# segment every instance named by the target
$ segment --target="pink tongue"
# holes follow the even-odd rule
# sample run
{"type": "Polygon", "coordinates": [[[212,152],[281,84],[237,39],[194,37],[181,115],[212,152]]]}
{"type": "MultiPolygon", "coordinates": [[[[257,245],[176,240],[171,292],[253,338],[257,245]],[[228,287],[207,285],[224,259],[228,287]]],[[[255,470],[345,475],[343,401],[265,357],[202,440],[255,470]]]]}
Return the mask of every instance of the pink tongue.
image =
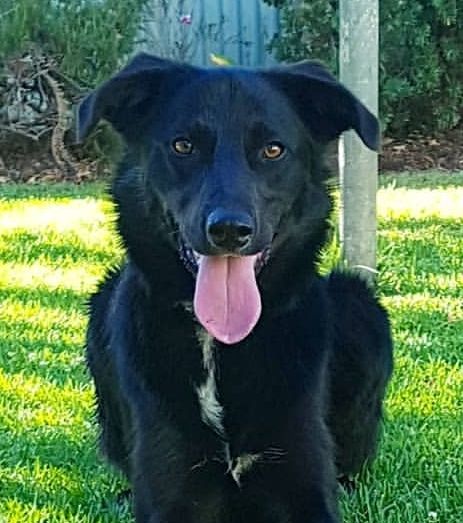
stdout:
{"type": "Polygon", "coordinates": [[[237,257],[225,256],[200,256],[194,300],[194,310],[199,321],[210,334],[223,343],[230,344],[239,342],[249,334],[259,319],[261,312],[261,300],[255,277],[254,267],[257,255],[237,257]]]}

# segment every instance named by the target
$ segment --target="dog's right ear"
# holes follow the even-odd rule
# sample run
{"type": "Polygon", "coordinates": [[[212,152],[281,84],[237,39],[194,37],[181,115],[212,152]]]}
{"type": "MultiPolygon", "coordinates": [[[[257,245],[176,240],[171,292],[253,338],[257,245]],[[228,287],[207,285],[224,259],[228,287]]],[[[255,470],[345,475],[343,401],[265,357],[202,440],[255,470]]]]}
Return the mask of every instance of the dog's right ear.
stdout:
{"type": "Polygon", "coordinates": [[[122,70],[85,97],[78,107],[76,116],[77,124],[76,137],[78,142],[83,141],[101,119],[108,121],[114,128],[126,138],[130,139],[142,124],[151,106],[159,95],[162,83],[168,75],[176,71],[180,73],[191,69],[189,66],[178,64],[169,60],[160,58],[144,53],[140,53],[133,58],[122,70]]]}

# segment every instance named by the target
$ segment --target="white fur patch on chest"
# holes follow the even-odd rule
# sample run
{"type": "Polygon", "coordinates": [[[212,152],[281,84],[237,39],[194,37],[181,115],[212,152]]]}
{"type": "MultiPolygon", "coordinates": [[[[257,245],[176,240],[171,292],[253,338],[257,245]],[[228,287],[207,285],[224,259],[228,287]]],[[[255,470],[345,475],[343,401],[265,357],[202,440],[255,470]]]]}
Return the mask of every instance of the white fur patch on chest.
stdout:
{"type": "Polygon", "coordinates": [[[259,462],[262,458],[262,454],[243,454],[232,460],[229,464],[229,470],[236,484],[240,487],[241,485],[241,476],[246,473],[252,468],[255,463],[259,462]]]}
{"type": "MultiPolygon", "coordinates": [[[[217,387],[216,374],[216,364],[214,354],[214,338],[201,328],[197,332],[197,338],[202,350],[203,366],[206,373],[204,381],[196,388],[201,414],[202,421],[214,431],[223,441],[223,449],[224,453],[220,460],[225,462],[228,466],[227,472],[231,475],[236,484],[241,488],[241,477],[251,470],[258,462],[265,462],[267,454],[269,462],[279,462],[285,452],[275,448],[271,448],[261,453],[244,453],[236,457],[231,457],[230,448],[225,431],[223,422],[224,410],[219,400],[217,387]]],[[[207,457],[203,460],[193,466],[192,470],[202,467],[208,462],[207,457]]]]}
{"type": "Polygon", "coordinates": [[[213,349],[214,338],[201,328],[197,334],[198,340],[201,346],[203,358],[203,366],[207,373],[205,381],[201,385],[196,388],[201,411],[201,419],[220,436],[224,438],[223,413],[223,408],[218,399],[216,376],[216,368],[213,349]]]}

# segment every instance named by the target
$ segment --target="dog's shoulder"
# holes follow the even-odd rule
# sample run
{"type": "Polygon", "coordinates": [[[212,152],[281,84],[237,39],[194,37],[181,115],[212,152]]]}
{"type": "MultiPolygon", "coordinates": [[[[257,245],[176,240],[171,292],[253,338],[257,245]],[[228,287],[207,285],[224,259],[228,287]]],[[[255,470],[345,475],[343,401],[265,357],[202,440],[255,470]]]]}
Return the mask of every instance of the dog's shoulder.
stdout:
{"type": "Polygon", "coordinates": [[[326,276],[325,281],[327,291],[334,306],[338,309],[347,309],[357,304],[357,307],[362,307],[366,312],[371,311],[376,311],[387,318],[387,312],[381,304],[377,296],[375,287],[359,276],[351,272],[343,270],[334,270],[326,276]]]}

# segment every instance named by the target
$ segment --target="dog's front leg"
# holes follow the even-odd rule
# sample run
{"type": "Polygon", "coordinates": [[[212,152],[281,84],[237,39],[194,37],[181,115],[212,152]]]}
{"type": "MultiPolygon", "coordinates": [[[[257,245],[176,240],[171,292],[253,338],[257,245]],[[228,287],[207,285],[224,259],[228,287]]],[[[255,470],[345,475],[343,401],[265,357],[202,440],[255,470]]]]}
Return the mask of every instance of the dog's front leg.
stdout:
{"type": "Polygon", "coordinates": [[[153,507],[151,500],[147,499],[145,500],[141,499],[141,496],[137,496],[135,500],[134,499],[135,507],[134,505],[135,519],[136,523],[181,523],[183,522],[188,523],[191,521],[190,516],[188,511],[181,507],[178,507],[166,514],[162,515],[158,508],[153,507]]]}
{"type": "Polygon", "coordinates": [[[278,505],[283,508],[282,513],[288,516],[282,520],[289,523],[340,523],[335,493],[335,486],[319,475],[319,471],[312,470],[301,463],[292,462],[282,466],[274,465],[262,466],[258,472],[260,476],[260,481],[264,480],[266,484],[266,490],[270,499],[278,505]]]}
{"type": "Polygon", "coordinates": [[[286,494],[292,523],[340,523],[336,493],[337,486],[333,455],[333,450],[331,438],[323,421],[321,413],[312,403],[311,398],[307,398],[305,404],[306,408],[301,409],[301,417],[297,416],[290,425],[294,427],[290,432],[291,436],[288,456],[287,471],[278,471],[278,481],[284,481],[285,476],[292,479],[288,481],[288,488],[284,490],[286,494]]]}
{"type": "Polygon", "coordinates": [[[268,472],[272,477],[268,478],[270,486],[269,491],[273,499],[280,499],[285,511],[289,515],[288,522],[293,523],[340,523],[334,491],[334,486],[326,484],[325,480],[314,471],[295,463],[281,467],[279,471],[275,471],[276,466],[271,466],[274,470],[268,472]],[[300,476],[302,472],[306,478],[300,476]]]}
{"type": "MultiPolygon", "coordinates": [[[[272,445],[255,454],[252,464],[248,459],[248,467],[236,467],[231,471],[241,490],[248,499],[257,500],[258,505],[264,508],[270,508],[280,514],[280,520],[286,523],[340,523],[336,496],[337,488],[331,440],[320,415],[306,403],[299,412],[307,414],[291,417],[287,426],[281,431],[276,430],[271,436],[272,445]],[[237,478],[237,471],[241,471],[242,475],[237,478]]],[[[274,521],[270,516],[269,521],[274,521]]]]}
{"type": "Polygon", "coordinates": [[[156,421],[152,419],[139,421],[136,426],[135,445],[132,455],[132,477],[135,518],[137,523],[190,523],[191,519],[189,511],[184,504],[184,490],[188,467],[184,439],[172,425],[158,413],[156,421]]]}
{"type": "Polygon", "coordinates": [[[180,431],[177,426],[172,424],[169,417],[158,413],[149,420],[145,419],[137,424],[135,448],[132,454],[132,470],[131,479],[133,486],[136,523],[221,523],[228,482],[226,475],[226,464],[217,457],[221,448],[214,436],[205,431],[198,440],[180,431]]]}

